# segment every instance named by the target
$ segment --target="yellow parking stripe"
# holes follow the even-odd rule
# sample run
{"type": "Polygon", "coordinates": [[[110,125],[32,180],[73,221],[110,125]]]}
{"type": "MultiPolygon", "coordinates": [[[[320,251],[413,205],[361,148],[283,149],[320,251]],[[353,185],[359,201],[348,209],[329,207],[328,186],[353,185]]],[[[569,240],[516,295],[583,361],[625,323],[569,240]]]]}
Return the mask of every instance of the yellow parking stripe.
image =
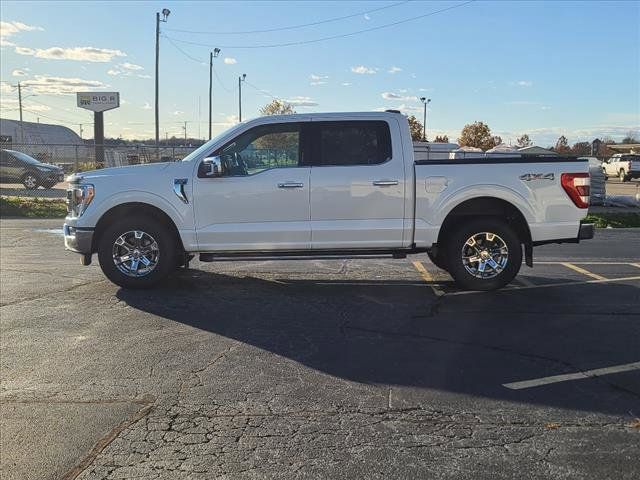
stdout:
{"type": "Polygon", "coordinates": [[[607,278],[597,274],[591,272],[583,268],[577,266],[571,263],[565,262],[562,263],[562,265],[575,271],[582,274],[590,277],[596,280],[607,280],[607,278]]]}
{"type": "Polygon", "coordinates": [[[440,289],[438,287],[433,277],[426,269],[423,264],[419,261],[414,261],[413,264],[416,269],[421,275],[424,281],[428,283],[435,295],[439,297],[444,295],[444,292],[440,289]]]}

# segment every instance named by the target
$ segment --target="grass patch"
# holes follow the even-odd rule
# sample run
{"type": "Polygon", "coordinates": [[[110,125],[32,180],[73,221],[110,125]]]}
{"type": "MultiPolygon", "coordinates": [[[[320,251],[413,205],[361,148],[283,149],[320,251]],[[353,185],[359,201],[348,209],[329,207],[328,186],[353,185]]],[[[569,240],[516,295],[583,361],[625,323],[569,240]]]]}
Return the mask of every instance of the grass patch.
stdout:
{"type": "Polygon", "coordinates": [[[65,199],[50,199],[19,197],[6,197],[4,196],[0,198],[0,217],[7,217],[45,218],[64,218],[68,212],[65,199]]]}
{"type": "Polygon", "coordinates": [[[584,219],[583,223],[593,223],[598,228],[604,228],[608,227],[617,228],[625,228],[640,227],[640,213],[594,213],[590,214],[584,219]]]}

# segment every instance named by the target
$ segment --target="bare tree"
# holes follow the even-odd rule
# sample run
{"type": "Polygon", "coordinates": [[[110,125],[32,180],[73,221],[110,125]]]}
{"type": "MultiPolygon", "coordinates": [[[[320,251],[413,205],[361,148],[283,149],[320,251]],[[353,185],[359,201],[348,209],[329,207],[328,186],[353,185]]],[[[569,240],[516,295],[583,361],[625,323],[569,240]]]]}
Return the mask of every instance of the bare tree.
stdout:
{"type": "Polygon", "coordinates": [[[278,115],[295,114],[296,112],[291,104],[285,102],[277,99],[274,100],[260,109],[260,113],[264,116],[271,115],[278,115]]]}

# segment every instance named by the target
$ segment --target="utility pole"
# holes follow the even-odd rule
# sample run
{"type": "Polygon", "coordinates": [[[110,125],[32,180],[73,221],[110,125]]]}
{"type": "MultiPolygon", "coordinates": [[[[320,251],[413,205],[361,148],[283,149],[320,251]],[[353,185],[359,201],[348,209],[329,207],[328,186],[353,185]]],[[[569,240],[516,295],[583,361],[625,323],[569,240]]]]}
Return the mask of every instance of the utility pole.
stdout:
{"type": "Polygon", "coordinates": [[[81,140],[82,140],[83,130],[83,124],[81,124],[83,123],[79,124],[79,135],[81,140]]]}
{"type": "Polygon", "coordinates": [[[210,69],[209,74],[210,72],[209,79],[209,122],[208,139],[210,140],[212,137],[212,92],[213,70],[213,58],[217,58],[221,51],[219,48],[215,48],[213,52],[210,52],[210,69]]]}
{"type": "Polygon", "coordinates": [[[18,87],[19,105],[20,130],[20,141],[22,144],[24,140],[23,125],[23,121],[22,102],[21,87],[20,82],[18,82],[17,87],[18,87]]]}
{"type": "Polygon", "coordinates": [[[242,122],[242,83],[246,78],[246,74],[242,74],[242,76],[239,76],[238,79],[239,99],[239,113],[238,118],[239,116],[239,122],[242,122]]]}
{"type": "Polygon", "coordinates": [[[426,99],[425,97],[421,97],[420,99],[423,104],[424,108],[423,121],[423,132],[422,141],[426,143],[426,134],[427,106],[431,101],[431,99],[426,99]]]}
{"type": "Polygon", "coordinates": [[[183,126],[184,134],[184,144],[186,147],[187,141],[187,121],[184,121],[184,128],[183,126]]]}
{"type": "Polygon", "coordinates": [[[156,12],[156,28],[155,63],[155,140],[157,153],[159,156],[159,48],[160,26],[160,22],[166,22],[171,11],[165,8],[162,10],[163,20],[160,19],[160,12],[156,12]]]}

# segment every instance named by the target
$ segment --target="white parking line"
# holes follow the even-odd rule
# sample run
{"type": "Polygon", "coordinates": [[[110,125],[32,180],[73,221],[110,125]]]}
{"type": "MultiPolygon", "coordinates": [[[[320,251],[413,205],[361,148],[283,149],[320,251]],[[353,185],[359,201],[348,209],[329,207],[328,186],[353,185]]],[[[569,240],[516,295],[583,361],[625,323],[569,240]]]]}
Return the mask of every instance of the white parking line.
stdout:
{"type": "Polygon", "coordinates": [[[529,380],[503,384],[504,387],[514,390],[518,390],[567,381],[598,377],[606,375],[630,371],[636,370],[640,370],[640,362],[631,363],[620,365],[597,369],[583,371],[575,373],[557,375],[529,380]]]}
{"type": "Polygon", "coordinates": [[[640,268],[640,263],[631,263],[633,264],[629,264],[635,267],[640,268]]]}

